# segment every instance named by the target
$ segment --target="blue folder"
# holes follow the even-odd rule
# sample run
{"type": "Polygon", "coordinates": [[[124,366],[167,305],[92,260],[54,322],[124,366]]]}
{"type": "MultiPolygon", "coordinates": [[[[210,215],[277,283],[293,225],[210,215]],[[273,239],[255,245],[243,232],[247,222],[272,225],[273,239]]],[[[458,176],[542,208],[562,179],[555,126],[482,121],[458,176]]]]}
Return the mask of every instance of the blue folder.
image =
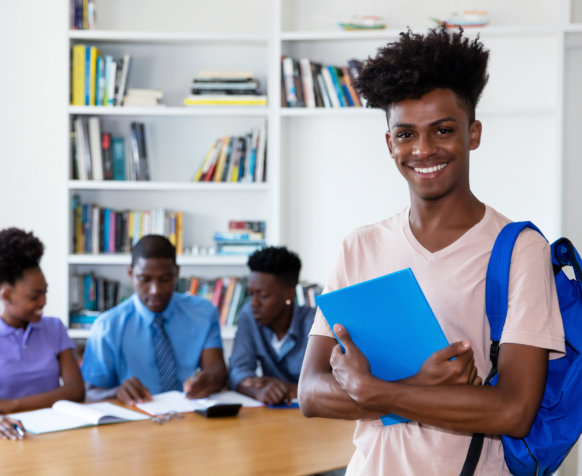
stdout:
{"type": "MultiPolygon", "coordinates": [[[[337,323],[343,324],[356,346],[361,350],[368,360],[372,374],[381,379],[391,381],[402,379],[416,374],[426,359],[432,354],[448,345],[447,340],[411,269],[409,268],[318,296],[316,302],[331,328],[337,323]]],[[[387,425],[409,421],[402,417],[391,414],[382,417],[383,424],[387,425]]]]}

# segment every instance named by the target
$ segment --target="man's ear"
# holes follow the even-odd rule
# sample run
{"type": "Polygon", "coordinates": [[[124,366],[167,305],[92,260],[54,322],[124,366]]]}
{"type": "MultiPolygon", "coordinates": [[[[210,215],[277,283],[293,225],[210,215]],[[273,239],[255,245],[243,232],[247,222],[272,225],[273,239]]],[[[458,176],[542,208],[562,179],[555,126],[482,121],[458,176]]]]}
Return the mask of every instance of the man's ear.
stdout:
{"type": "Polygon", "coordinates": [[[133,279],[133,267],[131,266],[130,265],[127,269],[127,273],[130,279],[133,279]]]}
{"type": "Polygon", "coordinates": [[[482,122],[476,120],[471,123],[470,128],[470,150],[474,150],[478,148],[480,144],[482,129],[482,122]]]}
{"type": "Polygon", "coordinates": [[[7,283],[5,283],[0,286],[0,299],[3,301],[10,301],[11,294],[12,290],[12,286],[11,286],[7,283]]]}
{"type": "Polygon", "coordinates": [[[387,144],[390,155],[392,156],[392,149],[391,134],[389,130],[387,130],[385,134],[385,136],[386,144],[387,144]]]}

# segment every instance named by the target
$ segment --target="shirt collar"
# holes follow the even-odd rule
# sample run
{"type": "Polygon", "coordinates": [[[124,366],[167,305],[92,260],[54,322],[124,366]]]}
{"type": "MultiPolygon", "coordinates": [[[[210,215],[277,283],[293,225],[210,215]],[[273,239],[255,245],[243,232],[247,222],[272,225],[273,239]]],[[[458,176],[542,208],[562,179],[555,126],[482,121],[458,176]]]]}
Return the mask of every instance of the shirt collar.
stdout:
{"type": "MultiPolygon", "coordinates": [[[[7,336],[17,332],[18,328],[10,326],[0,318],[0,336],[7,336]]],[[[24,332],[27,336],[31,333],[33,329],[40,329],[42,325],[41,321],[35,323],[29,323],[24,332]]]]}
{"type": "Polygon", "coordinates": [[[166,320],[166,321],[170,319],[174,313],[173,310],[175,306],[175,300],[174,298],[175,292],[165,310],[160,313],[154,313],[151,311],[142,303],[137,294],[134,293],[132,297],[134,305],[138,313],[148,324],[152,324],[154,318],[156,314],[162,314],[166,320]]]}

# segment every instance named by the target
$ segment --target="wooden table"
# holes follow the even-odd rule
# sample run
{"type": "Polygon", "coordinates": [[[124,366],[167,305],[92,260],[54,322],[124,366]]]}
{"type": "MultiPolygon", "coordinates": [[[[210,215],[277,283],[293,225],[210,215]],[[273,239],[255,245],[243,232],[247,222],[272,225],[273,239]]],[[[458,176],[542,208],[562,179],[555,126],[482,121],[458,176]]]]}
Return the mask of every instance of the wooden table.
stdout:
{"type": "Polygon", "coordinates": [[[207,419],[197,414],[185,414],[183,419],[172,420],[164,424],[158,424],[148,421],[130,422],[37,435],[28,435],[22,442],[0,440],[0,475],[76,476],[101,475],[110,476],[125,475],[253,475],[306,475],[346,466],[353,452],[352,436],[355,422],[321,419],[307,419],[296,409],[243,408],[237,417],[207,419]]]}

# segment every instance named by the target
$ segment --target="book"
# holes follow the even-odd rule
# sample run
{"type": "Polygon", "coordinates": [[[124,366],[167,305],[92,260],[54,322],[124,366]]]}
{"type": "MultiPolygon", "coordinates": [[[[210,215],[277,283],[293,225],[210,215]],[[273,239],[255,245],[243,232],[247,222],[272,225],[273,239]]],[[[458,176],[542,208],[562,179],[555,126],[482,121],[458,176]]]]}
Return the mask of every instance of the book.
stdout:
{"type": "Polygon", "coordinates": [[[131,421],[148,420],[150,416],[107,402],[101,402],[89,404],[83,404],[65,400],[56,401],[50,408],[11,414],[7,416],[21,420],[26,431],[35,434],[40,434],[78,428],[131,421]]]}
{"type": "Polygon", "coordinates": [[[258,144],[256,156],[256,163],[254,181],[257,182],[265,182],[266,158],[266,122],[264,119],[261,123],[258,135],[258,144]]]}
{"type": "Polygon", "coordinates": [[[244,95],[216,94],[199,94],[187,96],[184,100],[184,104],[188,106],[193,105],[258,105],[262,106],[267,104],[267,99],[266,95],[250,95],[242,94],[244,95]]]}
{"type": "Polygon", "coordinates": [[[113,169],[113,158],[112,141],[112,137],[110,133],[106,132],[101,132],[101,145],[103,168],[103,178],[107,180],[111,180],[114,178],[113,169]]]}
{"type": "Polygon", "coordinates": [[[112,143],[113,176],[113,180],[125,180],[126,177],[125,172],[126,168],[125,149],[125,139],[122,137],[113,137],[111,141],[112,143]]]}
{"type": "Polygon", "coordinates": [[[311,108],[316,107],[315,98],[313,79],[310,62],[308,58],[301,58],[299,61],[304,98],[305,102],[305,106],[311,108]]]}
{"type": "Polygon", "coordinates": [[[91,161],[89,144],[87,120],[83,117],[76,117],[74,121],[75,137],[76,163],[77,178],[80,180],[89,180],[91,177],[91,161]]]}
{"type": "Polygon", "coordinates": [[[123,105],[123,99],[125,95],[127,87],[128,78],[130,62],[131,58],[129,54],[124,54],[123,58],[120,63],[119,81],[119,85],[116,91],[115,104],[119,106],[123,105]]]}
{"type": "MultiPolygon", "coordinates": [[[[368,360],[372,374],[381,379],[389,381],[399,380],[416,374],[426,359],[432,354],[448,345],[447,340],[411,269],[406,269],[350,286],[318,296],[316,302],[331,328],[337,323],[342,324],[350,335],[355,345],[361,350],[368,360]]],[[[382,420],[385,425],[408,421],[396,415],[382,416],[382,420]]]]}
{"type": "Polygon", "coordinates": [[[77,106],[85,105],[85,83],[86,53],[86,45],[82,44],[77,44],[73,46],[72,55],[72,64],[71,89],[72,93],[71,104],[77,106]]]}
{"type": "Polygon", "coordinates": [[[293,62],[293,58],[285,56],[282,60],[282,74],[283,76],[286,101],[286,107],[297,107],[298,102],[297,97],[297,92],[295,88],[294,75],[293,62]]]}
{"type": "Polygon", "coordinates": [[[150,180],[148,160],[145,136],[145,125],[141,122],[132,122],[130,125],[133,162],[135,169],[135,180],[146,181],[150,180]]]}
{"type": "Polygon", "coordinates": [[[206,398],[196,399],[188,399],[184,392],[174,391],[170,391],[154,395],[152,402],[137,403],[136,407],[152,416],[171,412],[172,411],[181,413],[192,412],[196,410],[203,410],[218,404],[240,404],[244,407],[263,407],[263,403],[237,392],[231,391],[225,391],[213,394],[206,398]]]}
{"type": "Polygon", "coordinates": [[[90,150],[90,156],[92,167],[92,180],[103,180],[104,177],[103,172],[103,161],[101,143],[100,118],[96,117],[89,117],[88,123],[90,150]]]}

